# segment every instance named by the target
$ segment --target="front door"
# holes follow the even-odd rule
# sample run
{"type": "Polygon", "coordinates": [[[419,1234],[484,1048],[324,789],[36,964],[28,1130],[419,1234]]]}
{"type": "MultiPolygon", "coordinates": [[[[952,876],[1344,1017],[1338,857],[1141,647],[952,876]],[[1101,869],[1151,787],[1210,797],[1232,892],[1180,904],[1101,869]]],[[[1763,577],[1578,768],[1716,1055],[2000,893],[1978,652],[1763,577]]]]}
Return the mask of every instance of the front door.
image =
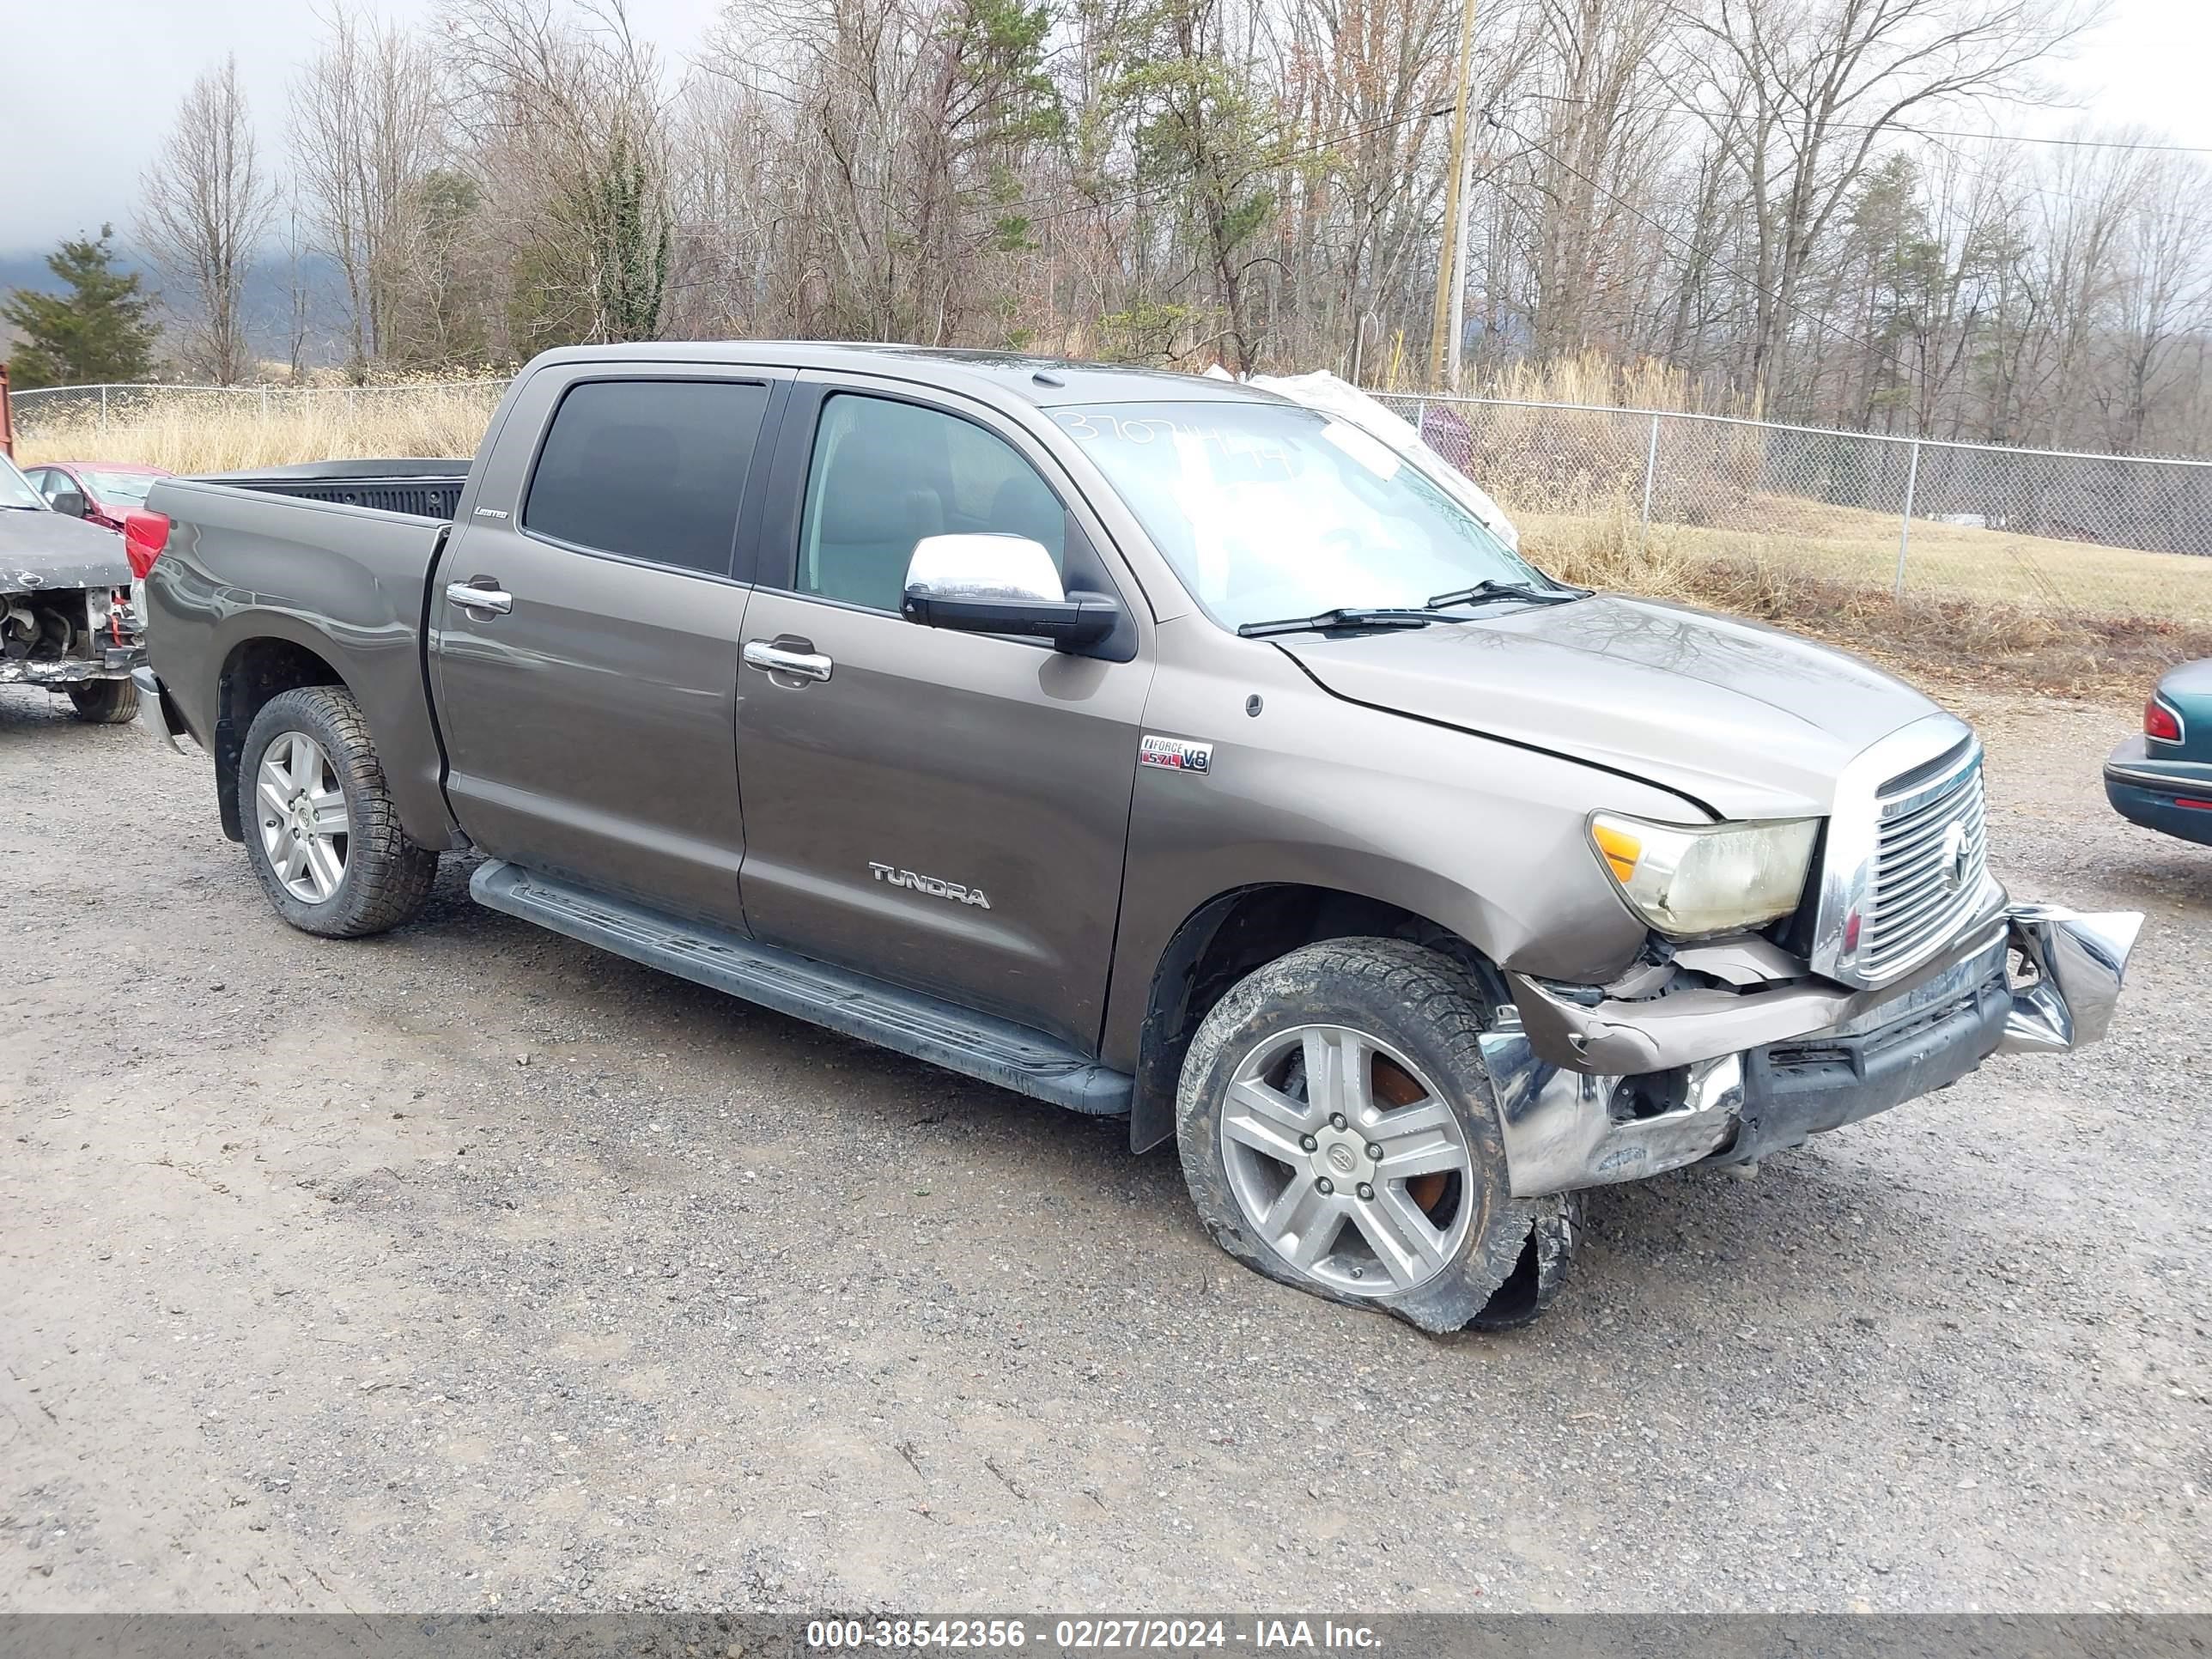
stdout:
{"type": "Polygon", "coordinates": [[[981,407],[810,376],[793,387],[777,473],[804,495],[763,542],[761,575],[743,630],[752,649],[739,681],[737,757],[748,839],[741,882],[749,923],[759,938],[1006,1017],[1086,1048],[1097,1040],[1109,963],[1150,659],[1132,631],[1126,662],[1070,656],[1036,641],[938,630],[908,623],[898,612],[908,556],[922,536],[962,531],[1022,534],[1042,541],[1061,563],[1068,586],[1097,586],[1112,580],[1095,550],[1103,532],[1069,508],[1049,459],[1017,428],[981,407]]]}
{"type": "Polygon", "coordinates": [[[756,450],[780,377],[591,364],[543,372],[508,415],[507,431],[550,420],[532,465],[525,445],[494,446],[495,462],[437,571],[431,610],[436,708],[448,760],[447,793],[459,823],[484,853],[677,914],[744,927],[737,878],[744,843],[732,743],[750,526],[744,507],[756,450]]]}

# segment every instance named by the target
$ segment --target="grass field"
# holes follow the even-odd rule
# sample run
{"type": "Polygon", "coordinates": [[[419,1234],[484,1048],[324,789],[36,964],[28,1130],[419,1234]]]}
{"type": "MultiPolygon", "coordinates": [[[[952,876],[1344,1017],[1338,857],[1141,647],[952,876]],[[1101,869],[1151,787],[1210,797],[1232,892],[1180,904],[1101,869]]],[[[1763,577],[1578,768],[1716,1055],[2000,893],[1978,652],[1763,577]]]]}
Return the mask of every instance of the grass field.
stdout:
{"type": "MultiPolygon", "coordinates": [[[[2044,689],[2136,695],[2172,662],[2212,655],[2212,558],[2148,552],[1915,520],[1902,604],[1893,599],[1899,525],[1896,516],[1782,495],[1755,495],[1734,505],[1723,525],[1642,526],[1626,498],[1600,513],[1516,513],[1531,556],[1572,580],[1706,605],[1818,635],[1920,676],[2027,684],[2044,689]]],[[[181,395],[98,422],[33,425],[18,441],[19,461],[107,459],[197,473],[314,460],[382,456],[459,457],[472,454],[499,394],[497,386],[456,386],[319,394],[307,402],[289,392],[267,416],[250,396],[227,404],[181,395]]],[[[1482,480],[1513,512],[1513,479],[1482,480]]]]}
{"type": "MultiPolygon", "coordinates": [[[[2142,614],[2182,621],[2212,621],[2212,557],[2131,550],[1916,520],[1911,527],[1905,570],[1905,594],[1934,593],[2087,614],[2142,614]]],[[[1717,557],[1771,559],[1798,565],[1823,578],[1889,588],[1894,584],[1899,540],[1898,516],[1777,495],[1755,495],[1739,516],[1756,521],[1756,528],[1725,525],[1673,532],[1694,538],[1699,552],[1717,557]]]]}
{"type": "Polygon", "coordinates": [[[72,459],[139,463],[180,472],[210,472],[316,460],[377,457],[465,457],[473,454],[502,387],[465,386],[325,391],[307,397],[285,390],[266,417],[250,392],[234,398],[185,393],[155,398],[114,414],[103,428],[95,410],[88,409],[70,420],[25,420],[16,446],[19,464],[72,459]]]}

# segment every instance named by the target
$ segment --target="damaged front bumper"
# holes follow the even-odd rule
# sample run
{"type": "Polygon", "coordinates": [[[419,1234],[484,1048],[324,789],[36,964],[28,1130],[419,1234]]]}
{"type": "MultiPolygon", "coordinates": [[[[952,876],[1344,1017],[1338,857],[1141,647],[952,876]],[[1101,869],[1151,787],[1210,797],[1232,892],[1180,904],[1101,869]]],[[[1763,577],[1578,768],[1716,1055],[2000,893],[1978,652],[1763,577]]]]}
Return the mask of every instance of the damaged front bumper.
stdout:
{"type": "Polygon", "coordinates": [[[2142,918],[2136,912],[2084,915],[2044,905],[1997,908],[1960,933],[1959,945],[1897,984],[1861,992],[1803,977],[1762,989],[1756,975],[1778,964],[1756,948],[1709,948],[1699,959],[1706,976],[1731,982],[1640,998],[1577,1002],[1521,975],[1511,975],[1517,1002],[1480,1041],[1500,1109],[1512,1191],[1523,1197],[1638,1178],[1698,1162],[1744,1163],[1950,1085],[1997,1053],[2064,1053],[2104,1035],[2142,918]]]}
{"type": "Polygon", "coordinates": [[[25,684],[59,688],[95,681],[128,678],[136,665],[145,661],[143,647],[133,646],[104,647],[94,655],[44,658],[0,657],[0,684],[25,684]]]}

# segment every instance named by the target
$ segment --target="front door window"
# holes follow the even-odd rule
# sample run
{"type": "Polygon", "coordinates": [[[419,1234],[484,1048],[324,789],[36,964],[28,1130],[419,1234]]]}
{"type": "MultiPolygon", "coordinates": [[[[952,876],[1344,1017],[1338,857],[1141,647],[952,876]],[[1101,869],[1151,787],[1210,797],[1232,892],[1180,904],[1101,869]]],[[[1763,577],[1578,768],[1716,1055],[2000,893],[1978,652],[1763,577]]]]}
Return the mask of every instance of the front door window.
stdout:
{"type": "Polygon", "coordinates": [[[795,585],[798,592],[883,611],[898,610],[914,547],[921,538],[942,533],[977,532],[1020,535],[1040,542],[1063,571],[1067,538],[1065,511],[1036,471],[1003,440],[966,420],[921,405],[863,395],[839,394],[826,400],[816,434],[795,585]]]}

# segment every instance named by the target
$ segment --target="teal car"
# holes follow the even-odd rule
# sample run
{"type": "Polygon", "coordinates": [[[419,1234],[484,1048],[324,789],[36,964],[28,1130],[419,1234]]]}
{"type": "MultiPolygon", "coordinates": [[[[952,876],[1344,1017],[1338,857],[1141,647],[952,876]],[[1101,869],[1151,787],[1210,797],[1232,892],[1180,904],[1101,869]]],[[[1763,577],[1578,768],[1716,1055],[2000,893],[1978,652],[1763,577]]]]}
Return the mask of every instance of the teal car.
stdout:
{"type": "Polygon", "coordinates": [[[2145,827],[2195,842],[2212,844],[2212,659],[2183,665],[2166,674],[2146,705],[2142,733],[2128,738],[2109,756],[2104,769],[2106,790],[2112,805],[2124,817],[2145,827]]]}

